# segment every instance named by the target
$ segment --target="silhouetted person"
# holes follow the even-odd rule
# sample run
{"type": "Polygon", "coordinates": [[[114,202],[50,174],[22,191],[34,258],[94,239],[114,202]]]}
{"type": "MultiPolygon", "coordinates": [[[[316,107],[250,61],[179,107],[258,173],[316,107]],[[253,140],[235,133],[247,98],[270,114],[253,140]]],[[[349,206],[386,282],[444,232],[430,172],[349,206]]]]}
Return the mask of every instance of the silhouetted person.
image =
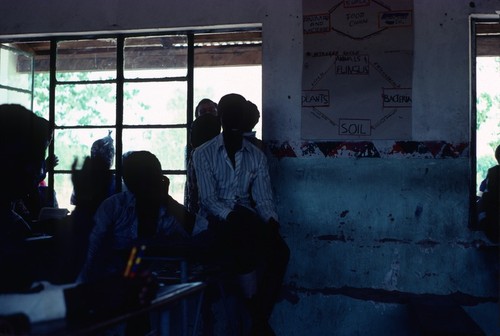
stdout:
{"type": "Polygon", "coordinates": [[[217,104],[211,100],[207,98],[204,98],[199,102],[195,109],[195,118],[197,118],[203,115],[207,114],[211,114],[215,116],[219,115],[218,114],[217,104]]]}
{"type": "Polygon", "coordinates": [[[86,157],[81,169],[77,169],[77,160],[72,164],[73,200],[76,206],[69,216],[59,221],[56,226],[54,234],[56,243],[58,257],[54,265],[54,275],[53,282],[60,283],[74,282],[82,268],[87,255],[90,234],[94,226],[94,216],[98,208],[103,201],[110,196],[110,184],[114,177],[107,162],[98,157],[86,157]]]}
{"type": "Polygon", "coordinates": [[[14,210],[14,203],[20,200],[37,187],[45,158],[45,152],[52,138],[52,130],[48,121],[38,116],[20,105],[7,104],[0,106],[0,174],[3,178],[3,182],[0,188],[0,268],[2,272],[0,279],[0,291],[21,290],[29,288],[32,282],[38,278],[39,264],[36,256],[31,256],[30,249],[27,245],[26,239],[33,235],[30,225],[18,214],[14,210]]]}
{"type": "Polygon", "coordinates": [[[189,223],[184,219],[183,207],[174,201],[168,194],[168,179],[162,175],[161,165],[155,155],[146,151],[138,151],[129,153],[123,160],[123,179],[127,189],[104,200],[94,216],[95,224],[90,236],[87,258],[79,278],[83,281],[95,279],[107,274],[116,274],[124,269],[129,249],[140,241],[151,243],[181,241],[188,238],[194,224],[189,223]]]}
{"type": "Polygon", "coordinates": [[[229,94],[220,99],[218,106],[223,132],[196,149],[193,154],[193,161],[197,178],[200,204],[200,214],[208,218],[210,223],[208,230],[214,232],[218,248],[232,257],[233,270],[238,276],[242,294],[252,320],[252,335],[275,335],[268,321],[277,298],[279,294],[289,258],[289,248],[279,234],[278,217],[272,193],[267,161],[263,152],[243,137],[242,110],[248,107],[246,98],[236,94],[229,94]]]}
{"type": "Polygon", "coordinates": [[[260,113],[257,106],[253,103],[251,101],[247,101],[246,106],[241,112],[243,136],[250,142],[262,150],[263,146],[262,140],[258,139],[254,130],[254,126],[255,127],[259,121],[260,117],[260,113]]]}
{"type": "Polygon", "coordinates": [[[78,159],[75,159],[72,165],[72,175],[73,191],[70,202],[76,206],[69,216],[58,222],[54,232],[58,257],[53,268],[54,277],[52,281],[58,283],[63,283],[75,281],[84,264],[87,254],[90,233],[94,226],[94,214],[101,203],[108,197],[115,193],[115,175],[110,171],[114,161],[115,151],[110,130],[108,135],[93,142],[89,155],[85,158],[81,169],[77,169],[78,159]]]}
{"type": "Polygon", "coordinates": [[[15,313],[27,314],[20,330],[23,334],[29,332],[29,322],[37,322],[33,318],[41,320],[54,318],[85,319],[121,312],[132,307],[149,303],[155,292],[156,286],[148,275],[140,275],[134,279],[116,278],[108,278],[98,282],[84,285],[68,284],[63,287],[56,287],[46,290],[43,285],[33,287],[35,281],[46,280],[40,277],[38,265],[32,263],[44,252],[31,245],[32,232],[28,224],[12,210],[13,202],[21,198],[39,183],[40,172],[42,168],[46,149],[52,138],[52,129],[47,120],[39,117],[20,105],[0,105],[0,153],[1,159],[0,172],[5,178],[0,193],[0,267],[2,274],[0,281],[0,315],[10,316],[15,313]],[[21,300],[18,293],[24,293],[21,300]]]}

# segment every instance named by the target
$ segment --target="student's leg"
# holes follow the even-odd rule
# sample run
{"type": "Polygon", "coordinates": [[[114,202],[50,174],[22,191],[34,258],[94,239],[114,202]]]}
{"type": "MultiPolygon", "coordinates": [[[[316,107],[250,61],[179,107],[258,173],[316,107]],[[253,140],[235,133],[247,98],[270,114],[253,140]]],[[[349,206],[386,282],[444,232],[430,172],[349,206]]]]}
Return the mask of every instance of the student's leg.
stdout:
{"type": "Polygon", "coordinates": [[[279,297],[290,256],[290,251],[288,246],[282,237],[278,234],[271,240],[271,244],[263,260],[263,264],[260,269],[261,275],[258,277],[261,279],[259,289],[259,293],[262,298],[262,308],[266,319],[270,318],[273,309],[279,297]]]}

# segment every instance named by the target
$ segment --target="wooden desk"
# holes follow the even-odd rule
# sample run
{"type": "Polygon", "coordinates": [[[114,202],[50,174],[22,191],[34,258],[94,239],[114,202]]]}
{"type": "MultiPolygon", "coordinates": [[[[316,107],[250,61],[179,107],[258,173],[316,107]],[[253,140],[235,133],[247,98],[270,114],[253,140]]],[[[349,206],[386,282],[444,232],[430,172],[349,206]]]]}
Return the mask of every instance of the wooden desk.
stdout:
{"type": "MultiPolygon", "coordinates": [[[[198,299],[195,315],[195,320],[193,330],[193,334],[195,334],[203,297],[203,291],[206,285],[201,282],[191,282],[161,287],[158,291],[157,296],[150,305],[128,312],[128,313],[113,317],[93,323],[69,324],[65,319],[61,319],[36,323],[31,326],[31,335],[35,335],[39,336],[46,335],[56,336],[61,335],[93,335],[119,325],[135,317],[146,314],[152,316],[157,323],[151,327],[156,330],[154,335],[160,335],[165,336],[170,334],[170,310],[185,299],[194,297],[198,299]]],[[[187,330],[183,330],[183,335],[187,335],[187,330]]]]}

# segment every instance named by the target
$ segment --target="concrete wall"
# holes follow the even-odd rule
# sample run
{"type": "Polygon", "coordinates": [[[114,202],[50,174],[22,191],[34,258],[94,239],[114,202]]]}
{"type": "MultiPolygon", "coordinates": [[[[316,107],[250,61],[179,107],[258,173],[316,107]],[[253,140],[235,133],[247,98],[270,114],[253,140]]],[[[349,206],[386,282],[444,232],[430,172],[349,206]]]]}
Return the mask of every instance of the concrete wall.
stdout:
{"type": "Polygon", "coordinates": [[[365,143],[304,143],[300,138],[300,110],[302,54],[301,0],[270,1],[266,0],[243,1],[213,0],[181,1],[125,0],[50,1],[0,1],[0,36],[27,34],[190,27],[216,25],[263,24],[263,136],[269,145],[271,171],[284,234],[293,252],[282,302],[277,306],[272,322],[279,335],[404,335],[414,333],[407,311],[407,304],[411,298],[427,295],[450,297],[458,301],[489,334],[499,334],[498,317],[498,264],[492,251],[484,246],[486,240],[482,233],[468,231],[469,165],[469,45],[468,18],[471,13],[492,13],[500,8],[500,0],[414,0],[415,42],[413,88],[413,142],[378,141],[365,143]]]}

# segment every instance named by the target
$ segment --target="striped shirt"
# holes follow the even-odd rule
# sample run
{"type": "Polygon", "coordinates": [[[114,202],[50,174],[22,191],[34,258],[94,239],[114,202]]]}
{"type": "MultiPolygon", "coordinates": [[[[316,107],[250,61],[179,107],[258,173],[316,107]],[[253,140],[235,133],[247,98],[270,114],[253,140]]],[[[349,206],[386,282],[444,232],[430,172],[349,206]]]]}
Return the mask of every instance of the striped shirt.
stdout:
{"type": "Polygon", "coordinates": [[[243,138],[242,148],[235,155],[235,168],[231,163],[224,146],[222,133],[199,147],[193,153],[193,162],[197,179],[200,207],[200,216],[214,215],[224,220],[236,205],[241,205],[256,211],[263,221],[267,222],[271,218],[278,220],[276,209],[273,198],[267,161],[266,157],[262,151],[243,138]]]}

